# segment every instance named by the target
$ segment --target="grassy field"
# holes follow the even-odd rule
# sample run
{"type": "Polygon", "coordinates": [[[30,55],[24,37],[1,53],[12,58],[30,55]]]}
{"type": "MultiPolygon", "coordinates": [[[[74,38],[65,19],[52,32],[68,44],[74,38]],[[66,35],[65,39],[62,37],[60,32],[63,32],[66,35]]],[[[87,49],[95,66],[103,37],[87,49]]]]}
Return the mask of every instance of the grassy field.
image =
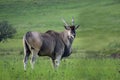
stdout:
{"type": "Polygon", "coordinates": [[[120,1],[118,0],[0,0],[0,21],[8,21],[14,27],[17,29],[17,34],[11,39],[9,39],[3,43],[0,43],[0,80],[55,80],[119,80],[120,78],[119,69],[120,71],[119,59],[107,58],[102,58],[107,56],[107,57],[112,55],[110,54],[119,54],[120,52],[120,8],[119,10],[120,5],[120,1]],[[75,19],[75,23],[81,25],[80,27],[77,31],[77,36],[73,44],[73,54],[67,59],[62,61],[58,71],[55,72],[52,68],[50,59],[48,58],[42,58],[40,57],[36,63],[35,68],[36,69],[32,70],[31,71],[30,64],[28,64],[28,68],[27,72],[23,72],[23,65],[22,61],[23,57],[22,36],[28,31],[35,31],[44,32],[51,29],[54,30],[58,31],[62,31],[64,30],[63,23],[61,19],[61,18],[65,18],[66,21],[70,23],[73,16],[75,19]]]}
{"type": "Polygon", "coordinates": [[[69,58],[65,60],[62,61],[60,67],[59,65],[59,69],[56,71],[54,71],[52,66],[51,65],[51,61],[49,59],[45,58],[39,58],[36,63],[35,68],[36,69],[32,70],[30,64],[28,64],[28,68],[26,72],[24,72],[23,67],[22,60],[23,56],[14,56],[8,55],[6,56],[2,56],[0,62],[0,80],[119,80],[120,78],[119,74],[120,76],[119,69],[120,71],[119,59],[98,59],[78,58],[69,58]]]}

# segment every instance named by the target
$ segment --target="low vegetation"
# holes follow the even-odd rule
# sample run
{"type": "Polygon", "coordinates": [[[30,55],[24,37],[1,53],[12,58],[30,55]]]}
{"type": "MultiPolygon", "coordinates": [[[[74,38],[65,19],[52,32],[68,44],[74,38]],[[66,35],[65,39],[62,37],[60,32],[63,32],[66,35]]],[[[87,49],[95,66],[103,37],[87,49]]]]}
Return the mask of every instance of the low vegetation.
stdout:
{"type": "Polygon", "coordinates": [[[0,22],[0,42],[7,39],[8,38],[14,37],[12,36],[16,33],[16,29],[11,26],[7,21],[2,21],[4,22],[0,22]]]}

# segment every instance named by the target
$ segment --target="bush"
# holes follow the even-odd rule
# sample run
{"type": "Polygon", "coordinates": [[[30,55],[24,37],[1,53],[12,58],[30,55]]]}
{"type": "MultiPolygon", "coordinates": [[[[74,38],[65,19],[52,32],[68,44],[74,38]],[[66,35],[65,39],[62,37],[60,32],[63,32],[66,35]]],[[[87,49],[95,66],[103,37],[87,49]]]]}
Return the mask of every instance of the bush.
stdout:
{"type": "Polygon", "coordinates": [[[3,21],[1,22],[0,23],[0,42],[7,39],[8,38],[12,38],[15,33],[16,33],[16,29],[14,28],[9,24],[8,23],[7,21],[3,21]]]}

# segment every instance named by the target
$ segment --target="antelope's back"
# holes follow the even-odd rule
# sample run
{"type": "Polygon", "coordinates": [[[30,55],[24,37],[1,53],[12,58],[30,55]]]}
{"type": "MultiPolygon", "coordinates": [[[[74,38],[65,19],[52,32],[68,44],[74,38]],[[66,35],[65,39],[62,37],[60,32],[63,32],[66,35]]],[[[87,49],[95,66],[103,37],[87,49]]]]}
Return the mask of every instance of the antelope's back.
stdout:
{"type": "Polygon", "coordinates": [[[41,50],[41,51],[45,51],[48,52],[48,51],[53,54],[53,53],[57,53],[60,49],[61,48],[65,45],[64,44],[60,36],[60,33],[56,32],[52,30],[47,31],[43,36],[42,34],[42,36],[44,40],[43,39],[43,44],[41,50]],[[47,49],[47,50],[46,51],[46,49],[47,49]]]}

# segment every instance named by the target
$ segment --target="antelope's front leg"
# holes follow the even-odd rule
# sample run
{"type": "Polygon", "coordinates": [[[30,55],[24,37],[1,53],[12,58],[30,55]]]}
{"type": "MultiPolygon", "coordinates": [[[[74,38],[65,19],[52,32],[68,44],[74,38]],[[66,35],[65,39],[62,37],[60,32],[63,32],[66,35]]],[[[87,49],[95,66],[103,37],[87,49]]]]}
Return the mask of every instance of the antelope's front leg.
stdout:
{"type": "Polygon", "coordinates": [[[57,69],[60,64],[60,61],[63,54],[63,51],[60,51],[60,53],[58,53],[57,52],[56,57],[54,61],[54,68],[57,69]]]}

